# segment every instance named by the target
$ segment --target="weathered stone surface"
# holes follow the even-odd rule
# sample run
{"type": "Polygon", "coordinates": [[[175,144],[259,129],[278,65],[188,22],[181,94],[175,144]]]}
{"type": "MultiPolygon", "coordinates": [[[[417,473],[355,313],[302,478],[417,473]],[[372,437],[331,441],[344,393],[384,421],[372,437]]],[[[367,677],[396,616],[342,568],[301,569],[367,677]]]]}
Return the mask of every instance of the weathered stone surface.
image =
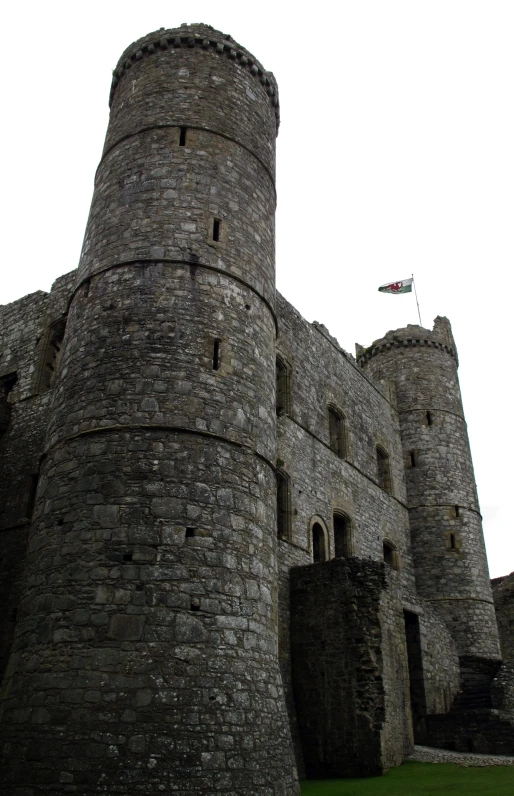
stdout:
{"type": "MultiPolygon", "coordinates": [[[[439,318],[431,331],[415,326],[389,333],[353,359],[320,323],[307,323],[274,289],[274,144],[278,123],[278,91],[273,76],[232,39],[202,24],[172,31],[160,30],[129,46],[113,74],[110,122],[78,270],[59,279],[49,294],[35,293],[0,309],[0,664],[5,675],[0,696],[3,736],[0,788],[6,795],[50,792],[216,794],[228,796],[298,796],[297,772],[310,772],[375,773],[400,762],[416,739],[448,744],[451,732],[465,744],[470,723],[481,747],[510,749],[514,678],[500,656],[470,453],[457,378],[457,355],[448,320],[439,318]]],[[[507,585],[497,600],[504,656],[509,656],[511,614],[507,585]]]]}
{"type": "Polygon", "coordinates": [[[501,578],[497,578],[491,581],[493,593],[496,617],[498,626],[502,656],[504,660],[514,664],[514,572],[509,575],[501,578]]]}
{"type": "MultiPolygon", "coordinates": [[[[294,796],[299,790],[278,663],[276,609],[271,596],[277,577],[274,467],[276,458],[275,372],[274,157],[277,122],[274,81],[241,47],[230,57],[223,34],[200,24],[167,33],[168,46],[161,48],[162,31],[138,43],[123,56],[113,85],[110,123],[74,287],[65,280],[66,335],[51,365],[55,376],[38,417],[32,459],[43,455],[28,550],[25,585],[3,693],[4,724],[10,731],[1,783],[6,794],[25,784],[35,790],[61,790],[72,770],[74,787],[82,794],[175,792],[294,796]],[[27,755],[28,748],[51,749],[46,756],[27,755]],[[247,576],[258,588],[245,588],[247,576]]],[[[10,370],[24,369],[12,399],[25,398],[41,309],[59,307],[61,293],[26,299],[4,315],[10,337],[2,349],[10,370]]],[[[0,415],[8,437],[16,428],[16,402],[0,415]]],[[[29,465],[12,454],[13,465],[24,477],[29,465]]]]}
{"type": "MultiPolygon", "coordinates": [[[[347,776],[373,776],[381,773],[383,769],[381,738],[385,717],[385,696],[381,645],[382,637],[379,616],[380,599],[386,583],[382,564],[355,558],[349,560],[335,559],[329,563],[291,569],[291,642],[293,681],[307,778],[335,778],[347,776]]],[[[408,747],[400,751],[399,760],[409,751],[408,747]]]]}

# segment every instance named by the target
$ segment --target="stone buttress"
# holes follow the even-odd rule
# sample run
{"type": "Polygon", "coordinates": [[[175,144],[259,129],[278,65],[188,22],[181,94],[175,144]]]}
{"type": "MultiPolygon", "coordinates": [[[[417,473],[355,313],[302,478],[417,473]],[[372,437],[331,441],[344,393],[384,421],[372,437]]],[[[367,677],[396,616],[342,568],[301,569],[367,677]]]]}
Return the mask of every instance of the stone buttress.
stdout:
{"type": "Polygon", "coordinates": [[[457,373],[457,353],[449,322],[446,318],[437,318],[432,331],[414,325],[391,332],[357,355],[365,372],[379,382],[392,383],[396,393],[404,455],[412,546],[418,594],[437,610],[445,620],[457,644],[463,679],[480,669],[489,660],[496,667],[500,657],[499,643],[471,456],[457,373]]]}
{"type": "Polygon", "coordinates": [[[279,116],[275,78],[232,39],[202,24],[155,32],[127,48],[113,76],[110,120],[72,299],[40,476],[28,554],[27,576],[2,697],[8,764],[2,771],[3,793],[29,795],[51,792],[150,794],[161,792],[287,796],[299,793],[277,659],[276,564],[274,230],[274,155],[279,116]]]}

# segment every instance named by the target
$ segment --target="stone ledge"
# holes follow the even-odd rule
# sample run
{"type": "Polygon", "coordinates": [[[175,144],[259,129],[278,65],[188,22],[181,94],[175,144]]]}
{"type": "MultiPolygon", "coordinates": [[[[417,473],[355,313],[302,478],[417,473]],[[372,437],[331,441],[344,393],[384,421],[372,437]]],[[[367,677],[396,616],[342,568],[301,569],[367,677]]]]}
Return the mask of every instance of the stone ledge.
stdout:
{"type": "Polygon", "coordinates": [[[431,747],[416,745],[412,754],[407,757],[407,760],[418,762],[439,763],[446,763],[451,762],[459,765],[480,767],[489,766],[514,766],[514,757],[510,757],[499,755],[495,755],[464,753],[431,747]]]}

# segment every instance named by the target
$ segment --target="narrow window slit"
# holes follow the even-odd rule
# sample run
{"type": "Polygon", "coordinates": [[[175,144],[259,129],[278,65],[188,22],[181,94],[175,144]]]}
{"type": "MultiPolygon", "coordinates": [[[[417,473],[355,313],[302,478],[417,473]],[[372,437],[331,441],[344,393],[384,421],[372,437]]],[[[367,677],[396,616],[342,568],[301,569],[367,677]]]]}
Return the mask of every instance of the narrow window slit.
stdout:
{"type": "Polygon", "coordinates": [[[392,484],[390,466],[389,456],[385,450],[378,445],[376,449],[377,461],[377,473],[379,486],[386,492],[390,494],[392,493],[392,484]]]}
{"type": "Polygon", "coordinates": [[[216,217],[213,221],[213,228],[212,235],[213,241],[218,242],[220,241],[221,223],[222,222],[218,219],[216,217]]]}
{"type": "Polygon", "coordinates": [[[291,385],[291,374],[290,367],[277,355],[276,362],[276,414],[280,415],[289,413],[291,408],[291,393],[290,389],[291,385]]]}
{"type": "Polygon", "coordinates": [[[179,146],[181,146],[182,147],[186,145],[186,134],[187,128],[185,127],[181,127],[180,130],[179,146]]]}
{"type": "Polygon", "coordinates": [[[458,518],[460,515],[460,510],[458,505],[455,505],[454,509],[455,513],[455,517],[458,518]]]}
{"type": "Polygon", "coordinates": [[[450,547],[452,550],[456,549],[456,536],[454,533],[450,533],[449,537],[450,541],[450,547]]]}
{"type": "Polygon", "coordinates": [[[416,458],[415,451],[410,451],[409,455],[410,457],[410,465],[411,467],[415,467],[416,465],[416,458]]]}
{"type": "Polygon", "coordinates": [[[279,539],[289,539],[291,532],[291,484],[289,475],[285,471],[277,470],[276,474],[277,484],[277,534],[279,539]]]}
{"type": "Polygon", "coordinates": [[[432,416],[430,411],[427,411],[426,414],[426,424],[427,426],[431,426],[432,424],[432,416]]]}
{"type": "Polygon", "coordinates": [[[220,364],[220,350],[221,340],[215,338],[213,348],[213,365],[212,363],[213,370],[219,370],[220,364]]]}
{"type": "Polygon", "coordinates": [[[26,517],[31,519],[34,511],[39,477],[38,473],[30,475],[28,482],[27,496],[26,513],[26,517]]]}

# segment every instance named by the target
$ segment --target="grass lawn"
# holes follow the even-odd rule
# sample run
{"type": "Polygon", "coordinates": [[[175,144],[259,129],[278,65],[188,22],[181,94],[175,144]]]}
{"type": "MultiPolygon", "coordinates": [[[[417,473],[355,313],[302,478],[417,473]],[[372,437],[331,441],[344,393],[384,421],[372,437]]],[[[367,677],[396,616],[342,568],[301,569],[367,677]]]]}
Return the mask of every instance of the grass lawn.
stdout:
{"type": "Polygon", "coordinates": [[[478,767],[465,767],[450,763],[441,764],[406,762],[402,766],[391,769],[383,776],[370,778],[315,781],[302,781],[301,786],[302,796],[452,796],[459,794],[463,796],[471,796],[475,794],[489,794],[493,796],[514,796],[514,767],[504,766],[478,767]]]}

